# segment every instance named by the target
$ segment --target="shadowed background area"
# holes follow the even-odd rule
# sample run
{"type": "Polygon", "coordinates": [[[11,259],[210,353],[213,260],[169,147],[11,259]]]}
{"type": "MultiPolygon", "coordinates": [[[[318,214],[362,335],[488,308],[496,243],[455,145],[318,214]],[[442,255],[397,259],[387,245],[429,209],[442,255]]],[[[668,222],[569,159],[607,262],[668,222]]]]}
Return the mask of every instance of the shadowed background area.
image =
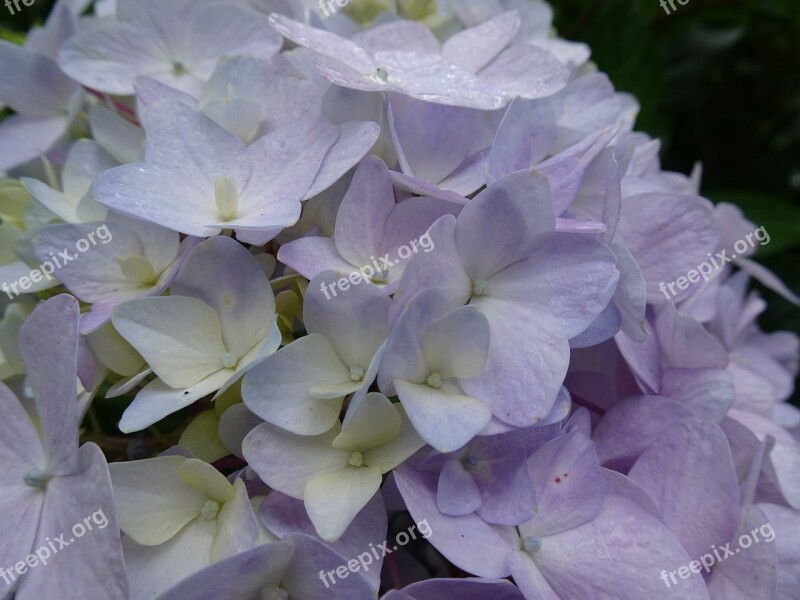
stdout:
{"type": "MultiPolygon", "coordinates": [[[[608,73],[618,90],[634,94],[642,105],[636,128],[662,140],[662,164],[665,169],[689,173],[695,161],[704,163],[702,194],[715,202],[726,201],[739,205],[751,221],[767,229],[772,241],[758,250],[756,259],[776,273],[796,294],[800,295],[800,74],[800,3],[795,0],[690,0],[668,16],[657,0],[560,0],[553,2],[556,26],[563,37],[589,44],[599,68],[608,73]]],[[[759,322],[766,331],[785,329],[800,333],[800,309],[765,288],[761,288],[769,306],[759,322]]],[[[793,403],[800,405],[800,395],[796,390],[793,403]]]]}
{"type": "MultiPolygon", "coordinates": [[[[704,165],[703,194],[713,200],[737,203],[752,222],[767,229],[772,241],[758,250],[757,259],[780,276],[794,292],[800,295],[800,103],[800,2],[796,0],[691,0],[668,15],[657,0],[554,0],[555,24],[561,36],[589,44],[598,67],[609,74],[617,89],[634,94],[642,105],[636,128],[662,139],[662,165],[667,169],[688,173],[696,160],[704,165]]],[[[12,16],[0,3],[0,37],[17,41],[34,24],[42,21],[53,3],[48,0],[39,0],[12,16]]],[[[759,322],[766,331],[785,329],[800,333],[800,310],[770,291],[762,290],[770,306],[759,322]]],[[[800,405],[800,394],[795,393],[794,403],[800,405]]]]}

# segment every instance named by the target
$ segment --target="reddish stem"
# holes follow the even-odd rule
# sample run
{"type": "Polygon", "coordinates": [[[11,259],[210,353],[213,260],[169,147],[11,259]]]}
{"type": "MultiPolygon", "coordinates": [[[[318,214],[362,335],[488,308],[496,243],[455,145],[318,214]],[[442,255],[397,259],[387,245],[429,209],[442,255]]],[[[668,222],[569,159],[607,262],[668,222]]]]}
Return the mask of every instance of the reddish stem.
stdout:
{"type": "Polygon", "coordinates": [[[123,113],[133,119],[138,124],[138,120],[135,111],[107,95],[91,88],[85,88],[87,92],[102,100],[108,100],[119,112],[123,113]]]}

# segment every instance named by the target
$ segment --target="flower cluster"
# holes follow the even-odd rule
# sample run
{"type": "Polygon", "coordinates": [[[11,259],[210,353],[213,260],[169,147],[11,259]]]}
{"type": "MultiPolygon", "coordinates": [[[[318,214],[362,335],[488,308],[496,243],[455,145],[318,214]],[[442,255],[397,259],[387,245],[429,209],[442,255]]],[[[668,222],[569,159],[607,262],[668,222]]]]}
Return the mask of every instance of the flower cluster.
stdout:
{"type": "Polygon", "coordinates": [[[540,0],[353,0],[337,13],[301,0],[115,0],[59,0],[46,23],[19,45],[0,41],[0,99],[12,112],[0,124],[0,282],[22,295],[3,297],[0,356],[0,384],[0,567],[14,568],[14,579],[0,584],[0,599],[168,600],[374,600],[501,600],[580,599],[785,600],[800,597],[800,412],[788,404],[798,367],[798,338],[789,332],[763,333],[756,322],[766,304],[748,288],[751,277],[797,304],[800,300],[751,256],[770,236],[730,204],[713,204],[699,195],[700,169],[689,177],[659,168],[659,141],[633,130],[638,106],[589,61],[589,48],[553,36],[550,7],[540,0]],[[35,570],[17,562],[98,510],[109,522],[35,570]],[[430,528],[406,547],[390,547],[390,517],[395,533],[412,519],[430,528]],[[120,407],[119,428],[131,441],[97,428],[98,405],[120,407]],[[167,422],[181,434],[154,453],[145,444],[167,422]],[[738,549],[706,566],[699,558],[729,546],[738,549]],[[726,260],[700,278],[695,269],[721,254],[726,260]],[[746,546],[743,541],[768,527],[773,539],[746,546]],[[125,448],[131,460],[105,461],[125,448]]]}

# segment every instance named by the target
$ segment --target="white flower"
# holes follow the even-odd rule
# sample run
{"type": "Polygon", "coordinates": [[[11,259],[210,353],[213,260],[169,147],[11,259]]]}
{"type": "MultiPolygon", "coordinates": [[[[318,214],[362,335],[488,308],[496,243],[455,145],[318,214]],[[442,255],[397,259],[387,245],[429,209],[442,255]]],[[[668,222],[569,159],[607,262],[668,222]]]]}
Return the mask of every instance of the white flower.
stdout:
{"type": "Polygon", "coordinates": [[[335,541],[345,532],[352,521],[380,487],[383,474],[393,469],[424,445],[408,421],[402,408],[378,393],[369,393],[349,408],[341,427],[337,424],[329,432],[319,436],[305,437],[286,432],[268,423],[264,423],[252,431],[245,439],[243,447],[245,457],[252,467],[267,484],[294,498],[303,499],[310,518],[320,536],[327,541],[335,541]]]}

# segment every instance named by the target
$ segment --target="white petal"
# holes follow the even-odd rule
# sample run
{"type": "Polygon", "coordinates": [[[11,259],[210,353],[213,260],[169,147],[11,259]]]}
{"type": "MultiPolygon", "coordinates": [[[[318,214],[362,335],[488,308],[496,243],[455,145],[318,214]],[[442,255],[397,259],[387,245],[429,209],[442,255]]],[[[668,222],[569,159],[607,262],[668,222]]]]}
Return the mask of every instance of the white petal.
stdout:
{"type": "Polygon", "coordinates": [[[348,464],[351,452],[337,449],[332,447],[333,440],[340,432],[338,425],[325,434],[316,436],[299,436],[282,430],[268,423],[264,423],[252,431],[243,441],[243,453],[250,466],[267,485],[285,494],[302,500],[304,487],[311,480],[318,476],[340,470],[348,464]]]}
{"type": "Polygon", "coordinates": [[[79,342],[78,323],[79,317],[77,300],[63,293],[39,305],[20,328],[18,345],[21,358],[27,370],[27,384],[32,388],[50,472],[58,474],[73,474],[77,465],[79,410],[77,401],[77,359],[79,342]]]}
{"type": "MultiPolygon", "coordinates": [[[[120,265],[123,260],[143,254],[142,241],[135,231],[119,223],[111,222],[101,225],[97,222],[87,223],[49,225],[41,229],[34,239],[34,249],[42,264],[53,263],[53,254],[59,260],[58,253],[66,248],[75,248],[77,243],[104,225],[110,237],[111,245],[99,244],[80,254],[79,258],[66,263],[54,275],[77,297],[85,302],[96,303],[106,301],[116,303],[148,293],[153,286],[127,280],[124,276],[120,265]]],[[[43,184],[30,180],[28,188],[40,198],[43,184]]],[[[162,246],[152,249],[164,251],[169,255],[169,249],[162,246]]],[[[165,229],[177,241],[178,235],[165,229]]]]}
{"type": "Polygon", "coordinates": [[[3,542],[0,546],[0,559],[3,565],[13,565],[34,548],[34,541],[44,503],[44,497],[40,490],[24,484],[23,479],[27,468],[13,468],[3,465],[3,471],[0,475],[0,520],[0,538],[3,542]]]}
{"type": "Polygon", "coordinates": [[[184,165],[176,169],[152,164],[132,163],[109,170],[98,178],[93,187],[93,193],[100,203],[117,212],[136,218],[149,221],[179,232],[198,237],[210,237],[220,233],[221,228],[216,224],[220,217],[215,205],[213,184],[207,182],[184,165]]]}
{"type": "Polygon", "coordinates": [[[222,341],[220,320],[216,311],[199,299],[180,296],[135,299],[116,308],[112,318],[114,326],[126,340],[134,346],[163,381],[174,388],[185,388],[196,384],[206,377],[222,369],[222,357],[227,353],[222,341]]]}
{"type": "MultiPolygon", "coordinates": [[[[13,470],[24,469],[24,464],[29,464],[29,468],[44,466],[46,458],[37,432],[32,423],[30,418],[19,401],[4,383],[0,383],[0,411],[3,415],[0,425],[0,469],[9,479],[3,478],[3,484],[8,485],[16,477],[9,472],[13,470]]],[[[19,482],[23,481],[20,476],[19,482]]]]}
{"type": "MultiPolygon", "coordinates": [[[[220,177],[234,176],[239,189],[243,188],[247,181],[249,166],[247,159],[247,148],[241,140],[208,117],[185,103],[178,101],[168,101],[152,107],[147,116],[146,162],[183,171],[205,182],[213,182],[220,177]]],[[[208,191],[213,195],[213,187],[208,191]]]]}
{"type": "Polygon", "coordinates": [[[272,328],[275,316],[274,295],[267,279],[258,263],[245,247],[230,238],[222,236],[209,239],[199,244],[192,249],[171,287],[172,293],[178,295],[192,296],[200,299],[213,308],[219,317],[225,350],[234,354],[239,361],[267,336],[272,328]]]}
{"type": "Polygon", "coordinates": [[[509,97],[540,98],[549,96],[564,88],[569,78],[569,71],[549,52],[539,47],[527,44],[512,46],[504,51],[491,63],[479,73],[481,81],[503,92],[509,97]]]}
{"type": "Polygon", "coordinates": [[[165,456],[144,460],[109,464],[120,528],[140,544],[152,546],[162,544],[174,536],[199,514],[207,498],[201,492],[186,485],[180,480],[180,469],[187,459],[180,456],[165,456]]]}
{"type": "Polygon", "coordinates": [[[136,76],[163,74],[167,73],[171,66],[159,47],[157,41],[131,26],[119,24],[108,24],[102,26],[91,28],[73,37],[62,45],[58,57],[59,66],[72,78],[87,86],[110,94],[129,95],[134,93],[133,82],[136,76]]]}
{"type": "Polygon", "coordinates": [[[234,486],[234,496],[223,505],[216,519],[217,528],[214,542],[211,553],[211,560],[215,562],[236,554],[249,550],[255,546],[258,538],[258,529],[255,517],[243,479],[236,479],[234,486]]]}
{"type": "Polygon", "coordinates": [[[401,427],[401,418],[396,408],[386,396],[378,393],[368,393],[358,404],[352,403],[348,410],[343,423],[341,432],[333,442],[335,447],[347,450],[363,452],[389,442],[397,436],[401,427]]]}
{"type": "Polygon", "coordinates": [[[94,139],[114,157],[120,165],[141,160],[144,145],[144,133],[143,129],[126,120],[117,113],[99,104],[91,107],[89,111],[89,120],[94,139]]]}
{"type": "Polygon", "coordinates": [[[382,482],[381,471],[375,468],[349,466],[341,470],[314,478],[306,486],[304,492],[304,502],[309,515],[320,537],[327,541],[336,541],[345,532],[352,521],[378,490],[382,482]]]}
{"type": "Polygon", "coordinates": [[[288,224],[293,224],[299,216],[299,207],[296,203],[306,197],[321,168],[326,156],[340,137],[341,130],[326,120],[309,118],[269,133],[256,141],[249,149],[254,168],[252,176],[240,199],[242,215],[247,215],[251,223],[276,223],[274,213],[287,220],[288,224]],[[264,222],[265,216],[272,218],[264,222]]]}
{"type": "Polygon", "coordinates": [[[338,419],[344,397],[350,388],[341,389],[342,395],[326,400],[319,399],[324,393],[313,394],[311,390],[318,386],[326,386],[352,383],[349,370],[340,360],[328,341],[320,335],[312,333],[299,339],[280,350],[256,366],[245,376],[242,386],[242,395],[248,408],[264,420],[301,435],[315,435],[328,431],[338,419]]]}
{"type": "Polygon", "coordinates": [[[481,402],[471,397],[441,391],[427,385],[420,385],[401,380],[394,380],[395,387],[411,422],[424,440],[441,452],[451,452],[463,446],[488,425],[491,419],[491,411],[481,402]]]}
{"type": "MultiPolygon", "coordinates": [[[[231,370],[222,369],[201,380],[197,384],[184,389],[176,389],[169,386],[159,379],[152,381],[139,392],[134,400],[125,411],[119,424],[120,430],[126,433],[141,431],[165,417],[177,411],[214,392],[227,383],[231,376],[231,370]]],[[[146,376],[147,372],[141,375],[146,376]]]]}
{"type": "Polygon", "coordinates": [[[188,487],[199,492],[204,496],[221,504],[233,498],[233,490],[229,481],[216,469],[204,461],[190,458],[185,460],[179,467],[178,474],[181,482],[188,487]]]}
{"type": "Polygon", "coordinates": [[[384,50],[397,50],[424,53],[439,53],[439,44],[436,38],[428,27],[421,23],[405,20],[400,20],[373,26],[352,36],[351,40],[369,52],[373,53],[384,50]]]}
{"type": "Polygon", "coordinates": [[[507,104],[510,99],[503,92],[489,85],[465,69],[449,63],[439,55],[425,55],[409,52],[385,51],[376,54],[374,60],[389,73],[389,82],[394,88],[420,100],[470,108],[493,110],[501,108],[507,104]]]}
{"type": "Polygon", "coordinates": [[[199,571],[211,563],[211,551],[217,526],[215,522],[200,518],[193,521],[167,542],[157,546],[141,546],[128,537],[123,538],[123,547],[131,591],[131,600],[153,600],[185,578],[199,571]]]}
{"type": "Polygon", "coordinates": [[[371,449],[364,453],[364,464],[380,469],[383,473],[387,473],[402,463],[426,444],[414,428],[407,416],[403,407],[398,405],[397,409],[401,417],[401,427],[396,437],[384,445],[371,449]]]}
{"type": "Polygon", "coordinates": [[[280,36],[270,27],[266,16],[257,12],[229,4],[224,6],[211,5],[199,8],[192,17],[190,44],[186,49],[187,57],[187,68],[193,73],[205,78],[210,76],[222,57],[241,54],[266,60],[280,50],[282,43],[280,36]]]}
{"type": "Polygon", "coordinates": [[[302,24],[277,14],[273,14],[270,18],[271,26],[285,37],[298,44],[321,54],[332,57],[345,62],[347,66],[362,73],[372,73],[376,68],[368,53],[358,45],[353,42],[329,32],[302,24]]]}

